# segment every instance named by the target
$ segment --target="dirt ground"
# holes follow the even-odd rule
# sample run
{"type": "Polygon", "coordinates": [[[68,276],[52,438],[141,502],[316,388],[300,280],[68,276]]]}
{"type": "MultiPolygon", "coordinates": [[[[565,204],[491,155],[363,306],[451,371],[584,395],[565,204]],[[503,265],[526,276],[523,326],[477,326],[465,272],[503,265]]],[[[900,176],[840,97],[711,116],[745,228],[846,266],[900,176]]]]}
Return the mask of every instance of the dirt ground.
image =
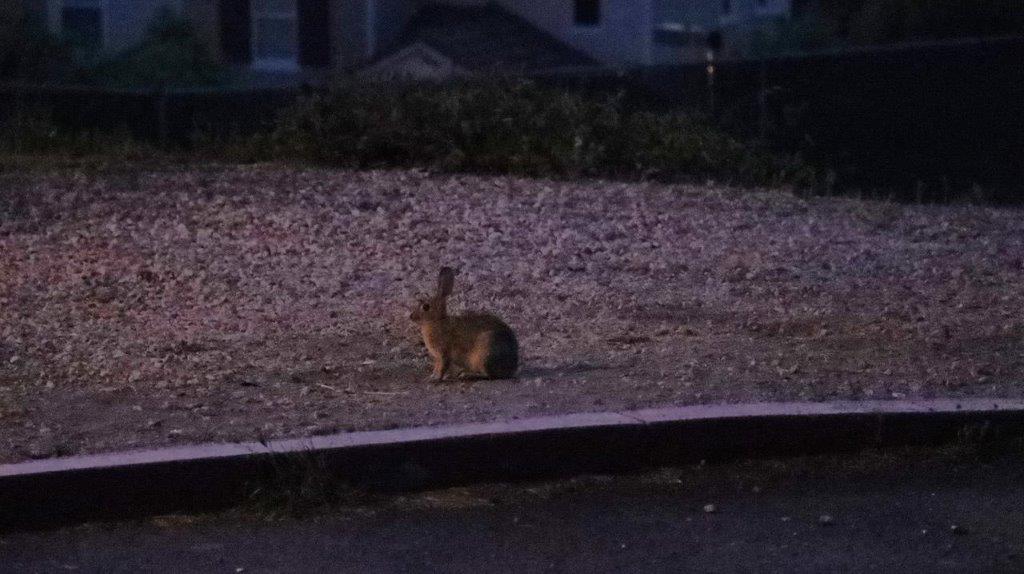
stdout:
{"type": "Polygon", "coordinates": [[[742,192],[714,186],[571,182],[441,175],[412,171],[342,171],[210,166],[201,168],[7,174],[0,178],[0,463],[77,453],[207,441],[239,440],[694,403],[954,396],[1024,397],[1024,218],[1021,211],[967,206],[909,206],[842,199],[803,200],[780,192],[742,192]],[[430,290],[442,263],[460,268],[453,307],[488,309],[504,317],[520,336],[524,364],[517,380],[425,385],[430,366],[409,315],[412,298],[430,290]]]}

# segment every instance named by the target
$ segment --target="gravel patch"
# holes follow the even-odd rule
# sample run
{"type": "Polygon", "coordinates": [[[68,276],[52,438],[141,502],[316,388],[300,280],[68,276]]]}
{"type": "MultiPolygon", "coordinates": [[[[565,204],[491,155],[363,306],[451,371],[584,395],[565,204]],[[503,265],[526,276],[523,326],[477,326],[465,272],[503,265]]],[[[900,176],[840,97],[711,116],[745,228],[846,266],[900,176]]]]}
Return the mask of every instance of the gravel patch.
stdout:
{"type": "Polygon", "coordinates": [[[437,175],[415,171],[345,171],[212,166],[189,169],[137,170],[0,177],[0,462],[157,445],[311,435],[347,431],[700,403],[961,396],[1024,397],[1024,221],[1020,211],[968,206],[911,206],[837,199],[804,200],[779,192],[741,192],[718,187],[437,175]],[[425,385],[430,363],[408,316],[414,296],[429,291],[441,264],[460,268],[452,306],[496,311],[519,333],[524,366],[517,380],[425,385]]]}

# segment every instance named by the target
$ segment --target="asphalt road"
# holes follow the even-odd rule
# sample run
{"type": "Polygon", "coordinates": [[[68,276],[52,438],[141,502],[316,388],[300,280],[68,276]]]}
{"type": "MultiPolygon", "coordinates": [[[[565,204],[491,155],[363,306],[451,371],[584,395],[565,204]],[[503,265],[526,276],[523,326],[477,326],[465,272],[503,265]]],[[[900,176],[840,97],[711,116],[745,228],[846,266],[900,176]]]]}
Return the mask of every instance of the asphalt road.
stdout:
{"type": "Polygon", "coordinates": [[[82,526],[58,531],[0,535],[0,572],[686,572],[1024,572],[1024,451],[984,458],[954,448],[946,451],[906,451],[849,458],[825,457],[671,469],[630,477],[594,477],[527,485],[485,485],[397,497],[356,496],[342,505],[299,518],[273,518],[272,509],[236,511],[222,516],[167,517],[141,522],[82,526]]]}

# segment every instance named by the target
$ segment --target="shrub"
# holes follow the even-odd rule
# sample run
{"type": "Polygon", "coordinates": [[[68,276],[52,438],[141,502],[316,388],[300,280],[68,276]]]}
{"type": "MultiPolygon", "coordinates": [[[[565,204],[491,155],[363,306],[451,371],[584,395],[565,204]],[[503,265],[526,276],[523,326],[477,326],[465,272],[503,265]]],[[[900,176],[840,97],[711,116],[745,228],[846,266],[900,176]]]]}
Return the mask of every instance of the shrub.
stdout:
{"type": "Polygon", "coordinates": [[[189,21],[168,11],[156,17],[144,40],[136,47],[91,64],[75,53],[72,44],[57,39],[50,35],[39,12],[26,10],[20,0],[0,0],[0,78],[36,82],[56,81],[100,85],[119,88],[164,86],[173,87],[212,85],[220,83],[224,74],[202,40],[198,38],[189,21]]]}
{"type": "Polygon", "coordinates": [[[679,112],[662,114],[627,110],[619,97],[588,98],[580,94],[542,87],[530,81],[504,79],[493,81],[468,81],[452,84],[344,84],[303,99],[283,114],[270,141],[274,155],[320,163],[353,167],[418,165],[449,170],[563,177],[598,175],[628,177],[651,176],[663,179],[715,178],[745,184],[806,183],[811,173],[796,157],[778,156],[732,138],[698,117],[679,112]]]}
{"type": "Polygon", "coordinates": [[[137,46],[81,71],[80,78],[83,82],[123,88],[160,86],[177,87],[212,85],[220,83],[223,73],[203,42],[196,34],[189,21],[171,13],[167,12],[155,19],[144,40],[137,46]]]}
{"type": "Polygon", "coordinates": [[[835,46],[838,40],[834,35],[828,24],[817,14],[806,14],[791,18],[777,18],[754,31],[751,40],[749,55],[756,58],[820,50],[835,46]]]}
{"type": "Polygon", "coordinates": [[[44,107],[35,107],[29,106],[16,109],[0,126],[0,156],[40,155],[72,157],[100,156],[110,159],[122,159],[127,160],[140,157],[148,152],[146,147],[133,139],[126,128],[114,130],[74,130],[62,129],[53,121],[50,111],[44,107]]]}
{"type": "Polygon", "coordinates": [[[0,79],[23,81],[46,81],[60,79],[69,74],[73,68],[70,49],[49,34],[39,11],[26,10],[22,0],[0,0],[0,79]]]}

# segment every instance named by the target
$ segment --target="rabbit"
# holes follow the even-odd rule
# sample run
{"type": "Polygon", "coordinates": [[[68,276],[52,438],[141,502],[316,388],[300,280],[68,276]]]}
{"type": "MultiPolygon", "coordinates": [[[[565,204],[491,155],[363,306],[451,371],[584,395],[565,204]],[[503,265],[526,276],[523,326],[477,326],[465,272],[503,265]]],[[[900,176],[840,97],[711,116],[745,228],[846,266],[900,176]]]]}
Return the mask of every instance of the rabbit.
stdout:
{"type": "Polygon", "coordinates": [[[519,361],[519,345],[513,330],[498,317],[487,313],[472,312],[457,316],[448,315],[446,307],[447,299],[453,291],[455,272],[451,267],[442,267],[439,274],[437,289],[433,297],[419,300],[418,305],[409,318],[418,325],[425,345],[433,361],[433,372],[426,382],[437,383],[442,382],[452,366],[460,369],[464,377],[491,379],[503,379],[515,377],[519,361]]]}

